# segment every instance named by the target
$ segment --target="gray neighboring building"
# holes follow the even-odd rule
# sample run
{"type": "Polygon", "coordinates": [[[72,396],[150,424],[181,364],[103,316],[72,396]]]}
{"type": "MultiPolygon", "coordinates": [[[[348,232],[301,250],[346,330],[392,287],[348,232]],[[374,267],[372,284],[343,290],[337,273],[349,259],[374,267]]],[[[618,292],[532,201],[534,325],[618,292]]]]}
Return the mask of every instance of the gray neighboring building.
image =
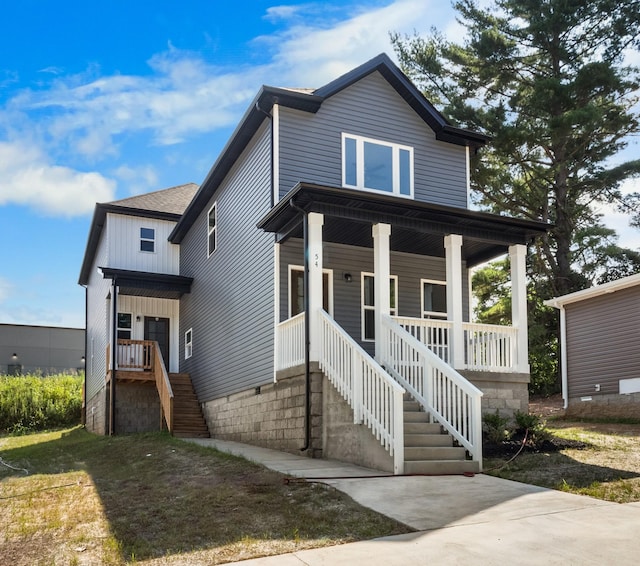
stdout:
{"type": "Polygon", "coordinates": [[[48,375],[60,373],[74,373],[84,371],[85,341],[85,329],[72,328],[8,324],[0,324],[0,374],[19,374],[34,373],[42,375],[48,375]]]}
{"type": "Polygon", "coordinates": [[[611,282],[548,300],[544,304],[560,309],[561,361],[562,389],[565,408],[568,414],[589,417],[619,417],[640,418],[640,273],[611,282]]]}

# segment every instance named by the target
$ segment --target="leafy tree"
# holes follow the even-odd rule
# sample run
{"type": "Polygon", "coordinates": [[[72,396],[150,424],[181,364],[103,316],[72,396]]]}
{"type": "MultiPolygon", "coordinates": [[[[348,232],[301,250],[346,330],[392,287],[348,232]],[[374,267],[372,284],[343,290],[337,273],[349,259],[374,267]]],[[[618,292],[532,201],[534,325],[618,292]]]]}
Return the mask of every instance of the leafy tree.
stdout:
{"type": "MultiPolygon", "coordinates": [[[[640,254],[618,247],[615,232],[603,226],[598,209],[602,204],[616,204],[630,212],[640,201],[640,194],[624,198],[620,190],[621,182],[640,173],[640,159],[612,166],[612,158],[625,147],[630,136],[640,131],[639,118],[632,112],[640,85],[639,70],[624,63],[626,51],[640,47],[640,0],[495,0],[490,8],[481,9],[474,0],[459,0],[453,4],[468,35],[462,45],[450,42],[435,30],[425,37],[391,37],[404,71],[421,87],[426,95],[454,124],[490,134],[494,140],[473,159],[471,180],[475,204],[486,210],[553,223],[547,235],[536,240],[529,256],[530,288],[530,309],[532,353],[539,338],[543,353],[548,340],[536,332],[547,332],[549,314],[541,304],[542,299],[578,290],[616,275],[630,274],[640,269],[640,254]]],[[[492,297],[486,315],[490,317],[510,307],[499,294],[492,297]]]]}

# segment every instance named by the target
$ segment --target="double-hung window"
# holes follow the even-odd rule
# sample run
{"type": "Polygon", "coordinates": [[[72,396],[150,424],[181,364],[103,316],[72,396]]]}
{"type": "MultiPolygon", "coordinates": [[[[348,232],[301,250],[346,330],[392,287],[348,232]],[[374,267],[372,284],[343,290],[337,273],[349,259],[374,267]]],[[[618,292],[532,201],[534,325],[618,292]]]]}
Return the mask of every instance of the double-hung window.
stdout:
{"type": "Polygon", "coordinates": [[[413,147],[342,133],[342,153],[343,187],[380,192],[413,198],[414,191],[413,174],[413,147]]]}
{"type": "Polygon", "coordinates": [[[130,340],[132,337],[132,313],[127,313],[119,312],[117,315],[117,339],[123,339],[130,340]]]}
{"type": "Polygon", "coordinates": [[[216,250],[217,246],[217,203],[214,203],[212,207],[209,209],[208,216],[208,257],[216,250]]]}
{"type": "MultiPolygon", "coordinates": [[[[370,273],[362,273],[362,287],[361,291],[362,309],[362,341],[371,341],[375,340],[375,324],[374,275],[370,273]]],[[[391,275],[390,280],[390,313],[393,317],[397,315],[398,284],[398,276],[391,275]]]]}
{"type": "Polygon", "coordinates": [[[155,229],[140,227],[140,252],[155,252],[155,229]]]}
{"type": "Polygon", "coordinates": [[[428,318],[447,319],[447,313],[446,282],[426,279],[421,279],[421,290],[422,318],[428,318]]]}

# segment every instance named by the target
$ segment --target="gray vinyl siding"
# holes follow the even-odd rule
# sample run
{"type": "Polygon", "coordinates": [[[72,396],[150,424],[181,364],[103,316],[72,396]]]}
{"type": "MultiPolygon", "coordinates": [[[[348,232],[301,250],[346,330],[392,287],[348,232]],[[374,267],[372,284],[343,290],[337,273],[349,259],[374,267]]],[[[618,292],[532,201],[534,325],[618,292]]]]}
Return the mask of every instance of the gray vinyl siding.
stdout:
{"type": "MultiPolygon", "coordinates": [[[[373,355],[373,343],[361,341],[361,276],[362,272],[373,273],[374,267],[373,249],[324,242],[323,247],[323,268],[333,270],[333,314],[336,321],[346,332],[360,343],[369,353],[373,355]],[[344,273],[350,273],[353,279],[348,283],[344,277],[344,273]]],[[[398,276],[398,315],[421,318],[421,294],[420,283],[421,279],[430,279],[446,281],[446,268],[445,259],[391,251],[391,275],[398,276]]],[[[281,246],[280,255],[280,320],[288,319],[289,307],[289,265],[303,266],[302,240],[292,239],[281,246]]],[[[463,312],[468,314],[469,298],[467,286],[463,290],[463,312]]],[[[466,268],[463,268],[463,282],[468,280],[466,268]]]]}
{"type": "Polygon", "coordinates": [[[566,331],[568,391],[569,397],[594,396],[619,393],[619,379],[640,378],[640,285],[571,304],[566,304],[566,331]],[[600,384],[600,392],[595,391],[595,384],[600,384]]]}
{"type": "Polygon", "coordinates": [[[434,133],[386,81],[379,73],[375,72],[326,100],[316,114],[284,108],[280,108],[279,146],[280,196],[284,195],[298,182],[303,181],[336,186],[342,186],[341,152],[343,132],[414,147],[414,173],[415,200],[467,208],[466,148],[436,140],[434,133]]]}
{"type": "Polygon", "coordinates": [[[270,122],[265,121],[214,195],[192,226],[181,244],[181,274],[194,278],[190,294],[182,296],[180,311],[180,369],[191,374],[199,400],[203,402],[270,382],[273,378],[273,323],[274,319],[273,278],[273,235],[256,229],[257,222],[270,208],[270,122]],[[217,202],[217,250],[207,258],[207,214],[213,202],[217,202]],[[193,356],[184,360],[184,334],[190,327],[193,331],[193,356]]]}

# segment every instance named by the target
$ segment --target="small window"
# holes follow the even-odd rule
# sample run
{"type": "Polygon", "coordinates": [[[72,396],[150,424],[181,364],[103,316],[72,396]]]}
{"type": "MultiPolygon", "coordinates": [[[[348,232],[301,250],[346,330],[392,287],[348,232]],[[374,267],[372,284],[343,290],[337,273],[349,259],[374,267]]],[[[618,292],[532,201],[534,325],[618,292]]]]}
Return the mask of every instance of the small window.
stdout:
{"type": "Polygon", "coordinates": [[[422,287],[421,291],[422,297],[422,318],[432,318],[447,319],[447,307],[446,282],[434,280],[423,279],[421,282],[422,287]]]}
{"type": "MultiPolygon", "coordinates": [[[[375,340],[375,321],[374,282],[374,275],[369,273],[363,273],[362,276],[362,341],[371,341],[375,340]]],[[[390,313],[393,317],[397,315],[398,290],[397,276],[392,275],[390,278],[390,313]]]]}
{"type": "MultiPolygon", "coordinates": [[[[289,316],[292,317],[304,312],[304,267],[289,265],[289,316]]],[[[333,305],[332,288],[333,284],[332,277],[332,271],[328,269],[323,269],[323,309],[330,314],[333,314],[333,305]]]]}
{"type": "Polygon", "coordinates": [[[140,251],[145,252],[155,252],[155,229],[149,228],[140,228],[140,251]]]}
{"type": "Polygon", "coordinates": [[[343,133],[343,183],[345,187],[388,193],[402,196],[413,197],[413,147],[404,146],[343,133]]]}
{"type": "Polygon", "coordinates": [[[190,329],[186,331],[185,336],[185,359],[191,358],[192,354],[192,329],[190,329]]]}
{"type": "Polygon", "coordinates": [[[213,254],[217,247],[217,203],[214,203],[208,213],[208,255],[213,254]]]}
{"type": "Polygon", "coordinates": [[[117,339],[123,339],[130,340],[132,337],[132,313],[118,313],[117,318],[117,339]]]}

